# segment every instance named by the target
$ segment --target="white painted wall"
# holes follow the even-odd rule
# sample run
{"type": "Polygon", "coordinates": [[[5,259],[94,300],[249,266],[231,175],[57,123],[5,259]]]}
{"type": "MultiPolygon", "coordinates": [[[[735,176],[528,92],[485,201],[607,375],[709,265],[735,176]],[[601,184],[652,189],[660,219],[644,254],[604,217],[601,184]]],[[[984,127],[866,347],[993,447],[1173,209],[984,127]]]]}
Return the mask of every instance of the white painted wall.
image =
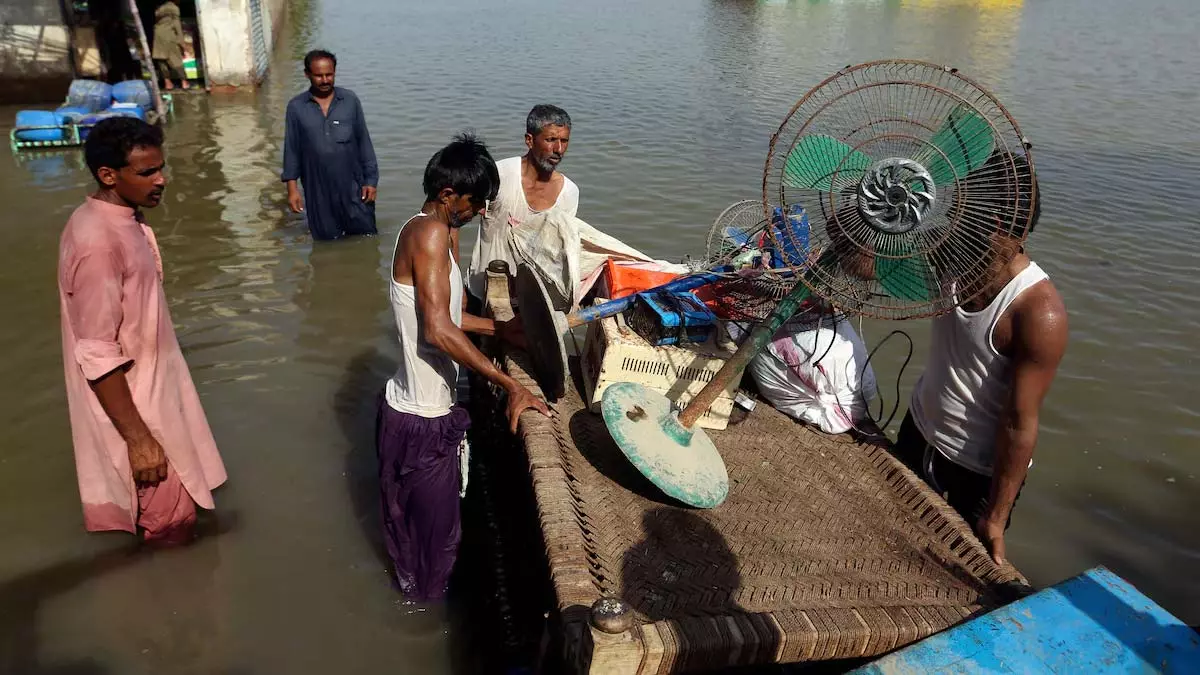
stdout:
{"type": "Polygon", "coordinates": [[[253,84],[252,75],[254,68],[251,44],[250,19],[248,0],[197,0],[197,10],[208,82],[213,85],[240,86],[253,84]]]}

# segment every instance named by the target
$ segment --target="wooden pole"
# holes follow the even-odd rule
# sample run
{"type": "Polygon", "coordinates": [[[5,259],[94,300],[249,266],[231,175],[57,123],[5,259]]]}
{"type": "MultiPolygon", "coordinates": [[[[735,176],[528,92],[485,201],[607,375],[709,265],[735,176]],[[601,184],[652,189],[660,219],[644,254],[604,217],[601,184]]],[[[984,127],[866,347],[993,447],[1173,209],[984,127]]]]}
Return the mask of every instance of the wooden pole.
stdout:
{"type": "Polygon", "coordinates": [[[149,81],[156,112],[156,123],[161,123],[166,117],[166,108],[157,81],[157,74],[154,68],[149,45],[137,5],[135,0],[127,0],[136,27],[142,52],[142,64],[150,74],[149,81]]]}
{"type": "Polygon", "coordinates": [[[785,298],[776,307],[766,321],[756,326],[747,339],[704,387],[688,404],[679,415],[679,421],[684,427],[691,428],[696,422],[711,406],[719,396],[732,381],[740,376],[751,360],[761,352],[781,326],[794,316],[801,303],[809,297],[810,291],[803,281],[799,281],[785,298]]]}

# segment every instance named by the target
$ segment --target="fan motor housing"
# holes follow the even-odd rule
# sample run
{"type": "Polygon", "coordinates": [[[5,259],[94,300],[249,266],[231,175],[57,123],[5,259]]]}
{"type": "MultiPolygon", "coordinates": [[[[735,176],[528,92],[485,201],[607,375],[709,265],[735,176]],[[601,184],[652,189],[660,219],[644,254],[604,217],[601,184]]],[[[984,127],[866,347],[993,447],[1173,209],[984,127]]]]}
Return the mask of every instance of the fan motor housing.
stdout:
{"type": "Polygon", "coordinates": [[[880,160],[868,170],[859,183],[857,190],[859,212],[866,223],[877,231],[888,234],[902,234],[919,227],[936,202],[936,188],[930,172],[920,163],[907,158],[893,157],[880,160]]]}

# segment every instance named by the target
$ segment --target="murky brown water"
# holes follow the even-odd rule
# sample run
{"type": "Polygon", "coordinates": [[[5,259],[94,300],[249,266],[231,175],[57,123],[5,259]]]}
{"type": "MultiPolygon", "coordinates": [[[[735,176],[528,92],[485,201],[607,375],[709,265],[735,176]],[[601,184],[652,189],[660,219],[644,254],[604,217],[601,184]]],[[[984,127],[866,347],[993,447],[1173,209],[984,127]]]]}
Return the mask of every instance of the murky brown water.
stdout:
{"type": "MultiPolygon", "coordinates": [[[[187,551],[129,557],[119,535],[86,535],[81,528],[63,391],[54,276],[58,233],[91,182],[78,152],[0,158],[0,282],[9,316],[0,337],[0,671],[67,673],[298,673],[451,672],[467,660],[461,643],[445,632],[439,618],[399,612],[376,546],[370,406],[393,361],[382,266],[397,228],[420,204],[419,176],[427,157],[461,127],[478,128],[502,157],[519,151],[524,114],[535,101],[553,101],[570,110],[577,124],[565,169],[581,187],[581,217],[659,256],[699,252],[710,220],[729,202],[757,196],[767,139],[788,108],[807,88],[845,64],[887,56],[927,58],[956,65],[997,89],[1034,142],[1047,201],[1032,253],[1057,281],[1072,314],[1072,347],[1043,415],[1043,436],[1011,530],[1010,556],[1036,583],[1051,583],[1097,563],[1108,565],[1193,624],[1200,622],[1200,559],[1197,364],[1190,335],[1200,321],[1193,232],[1200,206],[1200,136],[1193,121],[1200,71],[1191,28],[1200,24],[1200,6],[1189,0],[1069,0],[1024,5],[1019,1],[764,2],[704,0],[485,3],[474,0],[328,2],[297,5],[270,81],[261,91],[233,96],[181,96],[168,131],[172,184],[168,198],[150,217],[163,248],[173,317],[232,479],[218,494],[219,532],[187,551]],[[357,91],[365,105],[381,164],[380,237],[312,246],[301,223],[288,216],[277,179],[284,103],[302,84],[296,56],[319,44],[339,53],[339,83],[357,91]]],[[[892,342],[878,356],[881,383],[890,388],[904,348],[892,342]]],[[[924,358],[925,326],[909,323],[919,353],[902,382],[905,398],[924,358]]],[[[895,326],[868,323],[865,336],[871,345],[895,326]]],[[[9,124],[15,109],[0,107],[0,123],[9,124]]]]}

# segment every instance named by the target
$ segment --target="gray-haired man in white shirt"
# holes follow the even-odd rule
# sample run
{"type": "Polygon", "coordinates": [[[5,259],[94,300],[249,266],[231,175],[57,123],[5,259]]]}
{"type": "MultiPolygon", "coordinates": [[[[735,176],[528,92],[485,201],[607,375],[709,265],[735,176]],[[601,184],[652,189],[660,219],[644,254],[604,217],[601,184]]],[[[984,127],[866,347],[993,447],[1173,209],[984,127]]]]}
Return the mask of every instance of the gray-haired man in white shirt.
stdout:
{"type": "Polygon", "coordinates": [[[497,198],[490,203],[483,214],[467,275],[467,286],[472,297],[471,304],[481,303],[486,291],[486,266],[493,260],[505,260],[514,272],[518,261],[511,248],[508,230],[535,216],[557,211],[574,218],[578,211],[579,190],[575,183],[557,170],[566,153],[570,139],[571,119],[567,112],[553,105],[537,105],[529,112],[526,122],[525,142],[528,149],[524,155],[500,160],[496,165],[500,175],[500,188],[497,198]]]}

